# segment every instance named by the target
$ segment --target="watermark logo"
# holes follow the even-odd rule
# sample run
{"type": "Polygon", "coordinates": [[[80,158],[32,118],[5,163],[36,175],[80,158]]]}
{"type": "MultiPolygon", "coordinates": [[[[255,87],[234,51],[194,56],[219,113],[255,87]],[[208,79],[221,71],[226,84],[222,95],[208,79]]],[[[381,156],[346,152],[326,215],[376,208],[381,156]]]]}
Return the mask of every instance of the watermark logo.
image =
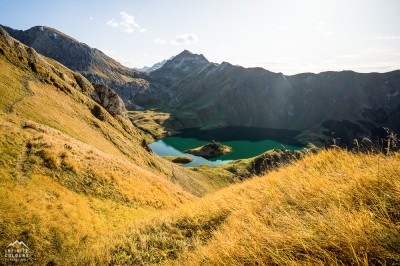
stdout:
{"type": "Polygon", "coordinates": [[[24,242],[17,240],[7,246],[5,250],[5,261],[8,262],[26,262],[29,260],[30,256],[30,251],[28,247],[24,242]]]}

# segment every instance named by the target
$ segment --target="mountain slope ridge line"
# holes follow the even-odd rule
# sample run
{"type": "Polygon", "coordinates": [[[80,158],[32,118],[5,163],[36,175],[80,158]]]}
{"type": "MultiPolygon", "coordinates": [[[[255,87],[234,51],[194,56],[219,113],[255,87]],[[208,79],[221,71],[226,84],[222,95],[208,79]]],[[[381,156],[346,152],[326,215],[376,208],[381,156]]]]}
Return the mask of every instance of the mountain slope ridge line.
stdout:
{"type": "MultiPolygon", "coordinates": [[[[211,63],[202,55],[197,55],[186,50],[168,60],[162,67],[148,73],[143,73],[133,70],[116,66],[112,59],[104,55],[96,54],[95,49],[87,47],[82,51],[78,49],[76,53],[64,48],[63,43],[73,40],[67,37],[55,39],[51,37],[53,32],[51,28],[45,28],[42,32],[37,26],[25,31],[19,31],[7,28],[14,37],[31,44],[40,52],[59,61],[69,67],[77,70],[92,82],[105,85],[115,90],[122,98],[128,110],[154,109],[171,115],[168,119],[154,125],[172,134],[191,127],[212,128],[228,126],[241,126],[296,130],[302,132],[296,139],[304,145],[311,143],[319,146],[328,144],[331,139],[331,132],[335,132],[343,146],[352,146],[354,139],[368,138],[373,140],[384,137],[383,127],[388,127],[397,133],[400,129],[399,122],[392,118],[400,115],[400,86],[400,70],[384,73],[359,73],[351,71],[326,71],[318,74],[304,73],[288,76],[259,68],[245,68],[227,63],[217,64],[211,63]],[[87,56],[91,58],[82,69],[77,66],[87,56]]],[[[135,124],[142,127],[135,115],[129,115],[135,124]]]]}

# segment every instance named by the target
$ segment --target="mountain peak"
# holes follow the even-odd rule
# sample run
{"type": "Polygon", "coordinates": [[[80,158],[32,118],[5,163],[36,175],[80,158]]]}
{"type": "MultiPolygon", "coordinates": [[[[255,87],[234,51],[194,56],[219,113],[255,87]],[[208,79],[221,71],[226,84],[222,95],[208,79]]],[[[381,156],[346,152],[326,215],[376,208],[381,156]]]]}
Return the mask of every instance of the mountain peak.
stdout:
{"type": "Polygon", "coordinates": [[[169,60],[168,61],[165,65],[166,66],[174,66],[174,68],[179,66],[191,64],[189,65],[196,65],[201,66],[208,65],[210,62],[205,58],[203,54],[194,54],[187,50],[185,50],[180,53],[174,57],[169,60]]]}
{"type": "Polygon", "coordinates": [[[106,77],[117,82],[122,82],[126,79],[114,74],[117,73],[132,78],[140,74],[136,71],[123,66],[97,49],[91,47],[56,29],[46,26],[35,26],[25,30],[18,30],[4,26],[3,28],[14,38],[18,40],[24,44],[33,48],[39,53],[58,61],[72,70],[79,71],[93,82],[99,83],[100,78],[106,77]]]}
{"type": "Polygon", "coordinates": [[[186,49],[184,50],[179,54],[177,55],[185,55],[185,56],[189,55],[193,55],[193,53],[186,49]]]}
{"type": "Polygon", "coordinates": [[[35,32],[37,35],[41,33],[53,33],[64,37],[68,39],[71,39],[78,43],[80,43],[80,42],[68,35],[53,28],[45,26],[34,26],[24,32],[35,32]]]}
{"type": "Polygon", "coordinates": [[[172,60],[176,59],[185,58],[190,58],[194,59],[196,58],[200,60],[207,61],[208,64],[210,62],[205,58],[203,54],[197,54],[193,53],[186,49],[180,53],[174,57],[173,56],[172,60]]]}
{"type": "Polygon", "coordinates": [[[156,75],[161,72],[168,73],[172,72],[175,74],[172,76],[190,75],[199,72],[209,66],[210,62],[201,54],[194,54],[187,50],[185,50],[180,53],[169,60],[160,68],[158,70],[154,71],[156,75]]]}
{"type": "Polygon", "coordinates": [[[0,25],[2,27],[13,37],[19,40],[23,43],[31,47],[35,41],[41,40],[39,42],[43,41],[48,38],[62,42],[66,40],[79,44],[81,44],[80,42],[68,35],[53,28],[45,26],[34,26],[26,30],[19,30],[11,28],[6,26],[0,25]]]}

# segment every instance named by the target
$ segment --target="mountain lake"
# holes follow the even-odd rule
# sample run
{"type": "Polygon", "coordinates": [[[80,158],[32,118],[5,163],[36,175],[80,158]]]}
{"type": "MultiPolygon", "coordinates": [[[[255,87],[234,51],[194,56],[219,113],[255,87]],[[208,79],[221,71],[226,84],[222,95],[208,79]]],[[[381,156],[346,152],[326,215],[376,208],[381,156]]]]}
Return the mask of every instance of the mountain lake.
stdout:
{"type": "Polygon", "coordinates": [[[206,130],[197,129],[197,128],[184,130],[182,133],[159,140],[149,145],[153,152],[160,156],[184,156],[192,158],[193,161],[183,165],[189,167],[198,166],[204,164],[211,166],[216,166],[230,162],[234,160],[249,158],[259,155],[269,150],[276,149],[298,150],[303,149],[303,145],[294,139],[299,132],[290,130],[272,129],[248,127],[225,127],[225,128],[206,130]],[[212,141],[215,140],[222,144],[232,147],[232,152],[221,156],[207,159],[186,153],[184,151],[202,146],[212,141]]]}

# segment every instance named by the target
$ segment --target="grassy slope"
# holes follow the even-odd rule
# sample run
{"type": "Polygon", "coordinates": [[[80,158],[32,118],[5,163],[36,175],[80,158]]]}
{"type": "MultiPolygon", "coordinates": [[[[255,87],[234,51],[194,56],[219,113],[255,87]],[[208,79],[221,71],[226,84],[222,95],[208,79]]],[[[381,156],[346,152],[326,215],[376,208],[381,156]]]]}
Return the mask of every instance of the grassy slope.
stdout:
{"type": "Polygon", "coordinates": [[[177,210],[140,223],[127,232],[119,242],[109,243],[107,255],[103,253],[92,258],[91,262],[122,264],[154,264],[162,262],[179,265],[267,265],[308,264],[312,265],[371,264],[391,264],[400,263],[400,154],[395,154],[390,156],[355,154],[342,150],[329,150],[308,155],[299,161],[261,177],[257,177],[221,190],[194,203],[187,204],[177,210]]]}
{"type": "MultiPolygon", "coordinates": [[[[170,119],[170,114],[154,110],[146,110],[144,111],[128,111],[128,115],[134,124],[142,130],[146,132],[154,138],[162,138],[174,132],[168,127],[167,120],[170,119]]],[[[149,139],[150,142],[154,139],[149,139]]]]}
{"type": "Polygon", "coordinates": [[[26,242],[39,264],[50,262],[70,264],[74,257],[74,253],[86,247],[94,248],[99,243],[117,233],[123,231],[136,220],[158,209],[169,209],[196,200],[196,195],[201,195],[217,189],[226,183],[217,180],[210,182],[204,177],[188,170],[177,168],[177,166],[146,151],[140,144],[143,137],[130,123],[119,117],[113,117],[100,107],[103,119],[96,118],[91,112],[97,104],[78,90],[71,71],[53,61],[40,56],[10,38],[5,38],[3,34],[0,39],[0,137],[0,210],[2,214],[0,221],[0,246],[5,247],[16,239],[26,242]],[[174,168],[173,180],[171,173],[174,168]]]}

